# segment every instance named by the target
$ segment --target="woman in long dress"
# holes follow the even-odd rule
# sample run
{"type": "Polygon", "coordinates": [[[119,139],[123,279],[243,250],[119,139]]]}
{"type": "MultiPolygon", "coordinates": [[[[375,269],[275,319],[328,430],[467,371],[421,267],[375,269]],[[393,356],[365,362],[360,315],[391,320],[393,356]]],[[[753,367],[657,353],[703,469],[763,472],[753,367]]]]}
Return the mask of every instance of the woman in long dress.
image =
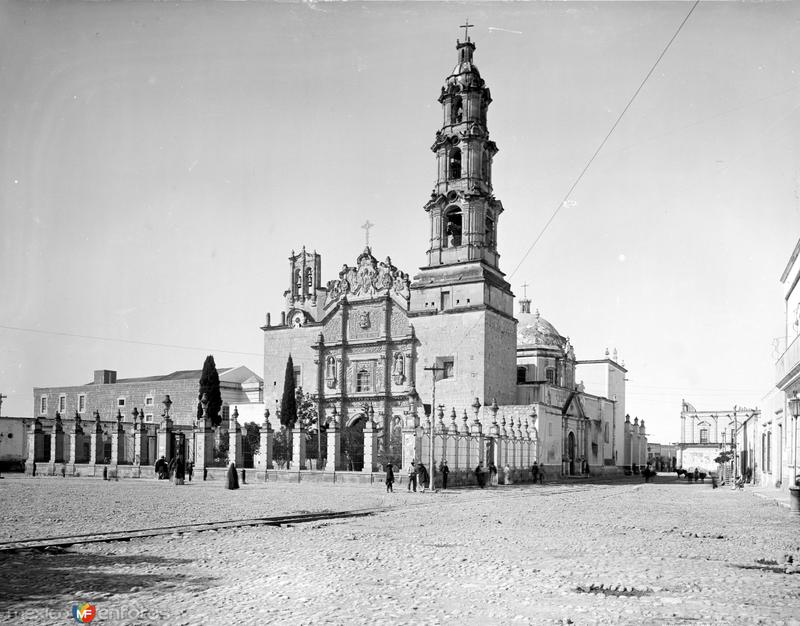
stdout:
{"type": "Polygon", "coordinates": [[[236,468],[235,463],[231,462],[228,467],[226,485],[226,489],[239,489],[239,482],[236,468]]]}
{"type": "Polygon", "coordinates": [[[185,471],[186,465],[184,459],[182,455],[178,455],[175,461],[174,472],[174,485],[183,485],[185,481],[185,471]]]}

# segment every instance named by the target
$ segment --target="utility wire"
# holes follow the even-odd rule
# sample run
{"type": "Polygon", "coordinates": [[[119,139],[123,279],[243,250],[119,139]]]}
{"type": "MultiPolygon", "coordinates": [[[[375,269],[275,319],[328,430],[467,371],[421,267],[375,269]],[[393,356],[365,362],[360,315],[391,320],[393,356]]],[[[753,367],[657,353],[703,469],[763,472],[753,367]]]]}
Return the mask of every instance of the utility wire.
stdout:
{"type": "MultiPolygon", "coordinates": [[[[512,272],[507,275],[509,280],[519,269],[541,238],[560,210],[568,200],[570,196],[602,149],[632,104],[639,93],[677,37],[700,1],[696,0],[691,8],[642,81],[628,102],[607,134],[565,195],[536,238],[530,246],[512,272]]],[[[461,345],[468,334],[480,323],[480,319],[466,330],[460,341],[454,345],[454,350],[461,345]]]]}
{"type": "Polygon", "coordinates": [[[567,202],[570,196],[603,148],[646,83],[679,34],[693,12],[701,0],[696,0],[676,31],[654,63],[602,141],[569,189],[538,235],[509,276],[510,279],[519,269],[555,218],[561,209],[567,202]]]}
{"type": "Polygon", "coordinates": [[[216,352],[220,353],[256,356],[262,357],[264,353],[257,353],[191,346],[178,345],[117,338],[95,336],[72,333],[36,329],[4,325],[0,325],[0,328],[10,330],[68,337],[104,341],[118,342],[130,344],[156,347],[160,347],[207,352],[212,353],[216,352]]]}

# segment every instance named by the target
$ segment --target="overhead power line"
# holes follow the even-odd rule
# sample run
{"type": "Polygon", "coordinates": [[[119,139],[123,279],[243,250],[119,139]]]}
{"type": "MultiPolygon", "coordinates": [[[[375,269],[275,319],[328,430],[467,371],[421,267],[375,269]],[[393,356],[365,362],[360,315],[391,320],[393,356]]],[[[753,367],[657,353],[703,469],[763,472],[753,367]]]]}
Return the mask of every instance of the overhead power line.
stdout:
{"type": "Polygon", "coordinates": [[[37,329],[4,325],[0,325],[0,328],[10,330],[76,338],[102,341],[117,342],[129,344],[197,351],[202,351],[210,353],[218,353],[235,354],[263,357],[263,353],[256,353],[195,346],[190,346],[126,339],[96,336],[73,333],[37,329]]]}
{"type": "Polygon", "coordinates": [[[599,154],[646,83],[679,34],[700,1],[696,0],[689,11],[644,78],[608,132],[558,205],[537,236],[514,269],[509,275],[509,279],[517,272],[553,221],[561,209],[568,201],[572,193],[599,154]]]}

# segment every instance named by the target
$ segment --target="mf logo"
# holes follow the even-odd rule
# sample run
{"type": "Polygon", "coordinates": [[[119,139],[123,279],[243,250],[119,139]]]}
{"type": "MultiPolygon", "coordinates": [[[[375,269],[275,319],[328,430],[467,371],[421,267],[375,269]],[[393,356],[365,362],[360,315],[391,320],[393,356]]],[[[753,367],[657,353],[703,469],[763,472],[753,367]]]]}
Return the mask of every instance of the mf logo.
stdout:
{"type": "Polygon", "coordinates": [[[84,603],[82,604],[73,604],[72,609],[72,615],[76,622],[81,623],[89,623],[96,617],[96,608],[93,604],[84,603]]]}

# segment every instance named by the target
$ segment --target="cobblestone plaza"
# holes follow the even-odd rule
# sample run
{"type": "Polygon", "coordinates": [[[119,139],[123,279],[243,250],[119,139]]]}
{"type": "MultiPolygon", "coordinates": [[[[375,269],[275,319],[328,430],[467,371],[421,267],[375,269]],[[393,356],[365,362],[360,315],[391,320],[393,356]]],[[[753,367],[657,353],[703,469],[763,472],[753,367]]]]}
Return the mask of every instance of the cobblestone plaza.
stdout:
{"type": "Polygon", "coordinates": [[[553,484],[410,494],[402,484],[393,494],[362,486],[267,483],[227,491],[218,483],[193,484],[179,489],[164,481],[105,481],[86,479],[7,479],[0,484],[4,504],[2,540],[239,519],[302,511],[381,509],[369,517],[276,527],[256,527],[184,534],[39,551],[29,550],[0,554],[0,620],[4,623],[69,623],[72,604],[88,602],[97,606],[98,623],[148,624],[395,623],[442,624],[583,623],[732,623],[797,624],[800,613],[798,564],[800,552],[796,520],[774,502],[748,493],[677,481],[662,475],[655,484],[553,484]]]}

